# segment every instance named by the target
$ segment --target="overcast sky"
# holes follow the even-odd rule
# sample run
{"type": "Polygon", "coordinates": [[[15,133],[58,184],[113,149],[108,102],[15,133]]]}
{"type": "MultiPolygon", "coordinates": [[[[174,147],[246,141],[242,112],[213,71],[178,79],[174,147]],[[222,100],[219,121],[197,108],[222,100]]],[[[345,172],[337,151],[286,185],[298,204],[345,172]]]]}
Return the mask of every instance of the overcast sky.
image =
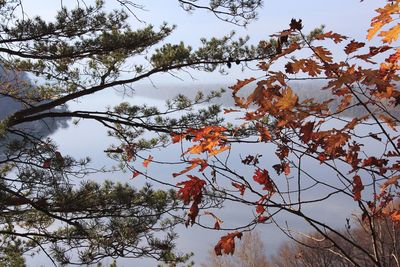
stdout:
{"type": "MultiPolygon", "coordinates": [[[[160,25],[164,22],[177,26],[176,31],[165,41],[173,43],[185,42],[195,48],[200,45],[200,37],[221,37],[233,31],[237,32],[237,36],[249,35],[251,39],[249,43],[256,44],[261,40],[268,39],[270,35],[287,28],[291,18],[303,19],[304,31],[307,32],[321,25],[325,25],[327,30],[332,30],[358,40],[365,40],[366,32],[375,9],[382,1],[337,0],[326,0],[322,1],[308,0],[265,0],[263,8],[259,10],[259,18],[245,28],[226,23],[219,20],[209,12],[198,10],[192,13],[188,13],[182,10],[176,0],[159,0],[147,1],[141,0],[132,2],[144,5],[144,10],[134,10],[136,15],[142,22],[132,17],[130,20],[132,25],[139,28],[149,24],[156,26],[160,25]]],[[[198,83],[210,81],[224,83],[253,75],[255,73],[250,71],[242,73],[241,68],[234,65],[228,76],[222,76],[218,72],[209,74],[194,72],[189,75],[181,72],[179,76],[183,81],[166,74],[154,77],[153,81],[159,84],[166,83],[183,83],[192,82],[192,74],[198,83]]],[[[39,14],[49,19],[54,16],[61,3],[70,7],[75,6],[78,0],[51,1],[45,0],[24,1],[24,10],[29,15],[39,14]]],[[[111,10],[118,7],[115,0],[106,0],[107,8],[111,10]]],[[[86,4],[93,1],[87,0],[86,4]]]]}

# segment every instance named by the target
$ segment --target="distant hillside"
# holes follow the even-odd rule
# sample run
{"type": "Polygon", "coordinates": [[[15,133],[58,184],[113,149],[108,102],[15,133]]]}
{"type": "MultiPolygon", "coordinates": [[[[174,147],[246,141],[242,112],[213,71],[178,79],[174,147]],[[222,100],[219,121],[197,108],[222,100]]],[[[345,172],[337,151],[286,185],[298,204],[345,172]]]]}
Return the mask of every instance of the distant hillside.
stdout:
{"type": "MultiPolygon", "coordinates": [[[[24,108],[24,103],[16,98],[22,99],[29,91],[33,89],[28,77],[24,73],[6,70],[0,66],[0,121],[15,112],[24,108]],[[17,98],[10,97],[10,90],[18,91],[17,98]]],[[[31,133],[38,137],[43,137],[48,135],[52,133],[61,127],[67,127],[67,121],[69,120],[64,118],[56,119],[49,118],[44,120],[27,123],[22,124],[24,125],[19,126],[20,128],[29,129],[31,133]]],[[[66,110],[66,107],[62,108],[58,108],[57,110],[66,110]]]]}
{"type": "MultiPolygon", "coordinates": [[[[230,89],[227,88],[232,85],[224,84],[204,84],[191,87],[192,86],[174,85],[164,85],[156,87],[150,86],[139,86],[135,87],[135,91],[131,97],[138,96],[154,99],[165,100],[170,99],[178,94],[182,94],[188,97],[194,97],[197,91],[200,90],[206,94],[214,90],[218,90],[222,88],[227,90],[221,97],[211,103],[221,104],[225,107],[233,107],[234,103],[230,89]]],[[[322,90],[326,83],[315,81],[311,82],[307,81],[304,82],[295,82],[291,83],[292,88],[296,91],[300,99],[308,99],[312,98],[317,101],[320,102],[324,101],[330,98],[334,98],[334,101],[330,104],[331,110],[336,110],[341,101],[341,98],[332,95],[329,90],[322,90]]],[[[360,106],[344,111],[342,115],[349,117],[362,116],[366,114],[364,108],[360,106]]],[[[240,90],[242,91],[237,95],[247,95],[255,87],[250,85],[240,90]]],[[[400,112],[399,109],[392,109],[391,112],[393,116],[400,116],[400,112]]],[[[355,103],[354,98],[352,103],[355,103]]]]}

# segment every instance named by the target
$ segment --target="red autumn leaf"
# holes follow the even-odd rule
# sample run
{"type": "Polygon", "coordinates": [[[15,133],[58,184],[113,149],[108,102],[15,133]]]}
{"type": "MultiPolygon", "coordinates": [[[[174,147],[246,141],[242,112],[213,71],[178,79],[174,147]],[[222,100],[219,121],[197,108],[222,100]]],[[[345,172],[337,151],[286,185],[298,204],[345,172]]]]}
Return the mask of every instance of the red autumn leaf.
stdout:
{"type": "Polygon", "coordinates": [[[263,223],[268,220],[268,217],[261,215],[257,217],[257,222],[262,223],[263,223]]]}
{"type": "Polygon", "coordinates": [[[320,34],[318,34],[315,38],[319,40],[330,39],[331,39],[335,42],[333,43],[339,43],[346,39],[347,39],[347,37],[336,33],[334,33],[331,31],[328,32],[320,34]]]}
{"type": "Polygon", "coordinates": [[[221,225],[223,222],[221,219],[211,212],[205,211],[204,213],[205,215],[209,215],[213,217],[215,220],[214,229],[219,230],[220,230],[221,226],[221,225]]]}
{"type": "Polygon", "coordinates": [[[307,123],[302,126],[301,125],[300,132],[300,138],[304,143],[308,143],[311,140],[313,128],[314,128],[314,122],[307,122],[307,123]]]}
{"type": "Polygon", "coordinates": [[[193,201],[188,213],[188,217],[185,224],[187,227],[189,224],[193,225],[197,216],[199,212],[199,205],[202,199],[202,188],[206,185],[205,181],[195,176],[189,175],[187,176],[191,179],[189,180],[178,183],[177,182],[177,186],[184,186],[179,189],[177,194],[178,198],[182,199],[185,205],[188,205],[192,201],[193,201]]]}
{"type": "Polygon", "coordinates": [[[133,178],[134,178],[138,176],[139,175],[141,174],[136,170],[134,172],[133,170],[132,177],[133,178]]]}
{"type": "Polygon", "coordinates": [[[377,159],[377,158],[373,156],[363,160],[363,164],[362,165],[363,167],[368,166],[375,166],[379,167],[386,166],[388,162],[388,160],[386,159],[377,159]]]}
{"type": "Polygon", "coordinates": [[[289,149],[285,146],[279,146],[275,154],[279,157],[279,159],[283,160],[285,158],[289,155],[289,149]]]}
{"type": "Polygon", "coordinates": [[[288,162],[284,162],[283,164],[282,162],[283,168],[283,169],[285,176],[289,176],[290,172],[290,166],[288,162]]]}
{"type": "Polygon", "coordinates": [[[258,123],[257,125],[256,123],[256,127],[260,134],[260,140],[264,142],[271,141],[272,139],[272,137],[270,131],[265,127],[258,123]]]}
{"type": "Polygon", "coordinates": [[[353,187],[352,191],[354,195],[353,196],[354,200],[356,201],[360,201],[361,199],[361,193],[364,188],[362,181],[359,175],[355,175],[353,178],[353,187]]]}
{"type": "Polygon", "coordinates": [[[185,205],[189,204],[191,200],[196,200],[200,195],[201,197],[202,189],[206,184],[207,183],[205,181],[195,176],[189,175],[187,176],[191,179],[189,180],[177,183],[177,186],[184,186],[179,189],[178,193],[178,197],[183,200],[185,205]]]}
{"type": "Polygon", "coordinates": [[[51,159],[46,159],[43,163],[42,167],[47,169],[50,168],[51,163],[51,159]]]}
{"type": "Polygon", "coordinates": [[[151,163],[153,159],[153,156],[149,155],[147,159],[144,160],[142,164],[143,164],[143,166],[147,168],[150,162],[151,163]]]}
{"type": "Polygon", "coordinates": [[[242,235],[242,233],[237,231],[236,232],[230,233],[224,236],[222,236],[220,240],[215,247],[214,250],[217,256],[218,255],[222,255],[222,252],[226,254],[230,254],[233,255],[235,248],[235,242],[234,238],[236,237],[240,239],[241,239],[242,235]]]}
{"type": "Polygon", "coordinates": [[[244,184],[232,182],[231,185],[232,183],[232,187],[233,186],[239,190],[241,196],[243,196],[245,191],[246,187],[244,184]]]}
{"type": "Polygon", "coordinates": [[[291,30],[296,30],[300,31],[303,27],[302,25],[302,21],[301,19],[297,20],[296,19],[292,19],[290,23],[290,25],[289,25],[291,30]]]}
{"type": "Polygon", "coordinates": [[[256,208],[256,213],[261,214],[265,212],[265,207],[262,205],[257,205],[256,208]]]}
{"type": "Polygon", "coordinates": [[[282,174],[283,172],[287,177],[290,173],[290,164],[288,162],[284,162],[284,161],[279,164],[276,164],[272,166],[278,175],[282,174]]]}
{"type": "Polygon", "coordinates": [[[261,157],[261,155],[251,156],[253,155],[249,155],[247,156],[246,157],[246,158],[242,160],[242,163],[246,165],[255,165],[259,163],[259,157],[261,157]]]}
{"type": "Polygon", "coordinates": [[[265,170],[258,169],[257,168],[253,177],[254,181],[262,185],[266,183],[266,182],[269,177],[268,171],[264,169],[265,170]]]}
{"type": "Polygon", "coordinates": [[[328,157],[327,156],[325,153],[321,153],[317,156],[319,157],[317,157],[321,164],[326,161],[328,157]]]}
{"type": "Polygon", "coordinates": [[[188,213],[188,217],[185,223],[186,228],[189,224],[193,226],[193,225],[195,222],[195,220],[199,212],[199,208],[198,206],[200,203],[201,197],[199,197],[194,200],[190,208],[188,213]]]}
{"type": "Polygon", "coordinates": [[[262,170],[258,168],[255,172],[253,176],[254,181],[260,184],[260,185],[264,185],[263,191],[264,190],[266,190],[272,193],[275,192],[274,186],[267,170],[262,170]]]}
{"type": "Polygon", "coordinates": [[[359,42],[357,42],[353,40],[348,44],[347,44],[344,50],[344,51],[346,54],[350,54],[355,52],[359,49],[365,46],[365,43],[359,42]]]}

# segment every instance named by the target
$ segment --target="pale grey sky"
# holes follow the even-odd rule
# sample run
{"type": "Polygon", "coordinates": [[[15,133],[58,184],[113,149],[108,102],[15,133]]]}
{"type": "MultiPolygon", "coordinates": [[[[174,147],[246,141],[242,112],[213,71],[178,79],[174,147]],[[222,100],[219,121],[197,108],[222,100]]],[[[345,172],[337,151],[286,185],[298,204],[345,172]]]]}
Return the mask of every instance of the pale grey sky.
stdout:
{"type": "MultiPolygon", "coordinates": [[[[322,1],[308,0],[265,0],[263,8],[259,10],[258,19],[250,24],[245,28],[220,21],[209,12],[198,10],[192,13],[188,13],[182,10],[176,0],[157,0],[149,1],[139,0],[134,2],[144,6],[144,10],[133,10],[142,23],[132,17],[130,21],[134,27],[142,27],[148,24],[157,26],[165,22],[178,27],[165,42],[177,43],[183,41],[195,48],[200,45],[200,37],[221,37],[233,31],[237,32],[237,36],[250,36],[250,43],[256,44],[261,40],[268,39],[270,35],[287,28],[292,18],[303,19],[304,31],[307,32],[323,24],[328,31],[332,30],[358,40],[365,40],[366,32],[375,8],[379,7],[381,1],[337,0],[326,0],[322,1]]],[[[187,82],[192,82],[192,75],[198,83],[217,82],[225,83],[254,75],[253,71],[242,72],[240,67],[234,64],[228,75],[221,75],[217,72],[211,73],[191,72],[191,76],[186,73],[177,73],[183,81],[166,74],[154,76],[152,80],[157,83],[174,83],[183,84],[187,82]]],[[[60,6],[61,1],[36,0],[24,2],[24,11],[29,15],[39,14],[51,20],[60,6]]],[[[107,0],[107,9],[118,8],[115,0],[107,0]]],[[[74,6],[79,1],[73,0],[63,0],[63,4],[70,7],[74,6]]],[[[333,51],[339,52],[338,47],[332,47],[333,51]]],[[[90,0],[85,2],[90,4],[94,0],[90,0]]]]}

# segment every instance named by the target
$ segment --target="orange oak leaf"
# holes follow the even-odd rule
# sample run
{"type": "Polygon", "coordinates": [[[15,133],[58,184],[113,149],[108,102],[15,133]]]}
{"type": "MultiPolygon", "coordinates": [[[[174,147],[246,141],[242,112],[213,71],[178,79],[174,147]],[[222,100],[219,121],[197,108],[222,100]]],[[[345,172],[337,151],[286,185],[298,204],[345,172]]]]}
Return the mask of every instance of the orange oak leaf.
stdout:
{"type": "Polygon", "coordinates": [[[221,237],[220,241],[218,242],[214,249],[215,253],[219,256],[222,255],[222,252],[226,254],[229,254],[233,255],[234,254],[235,246],[235,237],[241,239],[242,235],[242,233],[237,231],[236,232],[230,233],[226,235],[221,237]]]}
{"type": "Polygon", "coordinates": [[[333,59],[332,54],[330,51],[325,48],[321,46],[316,46],[318,47],[314,47],[314,51],[318,58],[322,60],[324,62],[331,63],[333,59]]]}
{"type": "Polygon", "coordinates": [[[154,156],[149,155],[147,159],[144,160],[142,164],[143,164],[143,166],[147,168],[150,162],[151,163],[152,162],[154,158],[152,157],[154,156]]]}
{"type": "Polygon", "coordinates": [[[321,72],[322,68],[318,63],[313,60],[309,59],[303,61],[304,63],[304,65],[302,67],[302,71],[309,74],[311,77],[315,77],[319,75],[321,72]]]}
{"type": "Polygon", "coordinates": [[[394,211],[391,215],[391,218],[393,222],[400,222],[400,211],[398,210],[394,211]]]}
{"type": "Polygon", "coordinates": [[[382,40],[385,43],[391,43],[398,40],[398,39],[400,32],[400,25],[398,24],[394,26],[393,27],[386,31],[382,31],[378,36],[383,37],[382,40]]]}
{"type": "MultiPolygon", "coordinates": [[[[370,41],[376,33],[384,26],[387,24],[391,23],[393,20],[392,16],[394,15],[398,15],[400,11],[399,1],[389,1],[383,8],[379,8],[375,11],[380,14],[378,15],[372,19],[371,23],[371,27],[368,31],[367,37],[370,41]]],[[[382,36],[385,37],[385,35],[382,36]]]]}
{"type": "Polygon", "coordinates": [[[379,167],[386,166],[388,162],[388,160],[386,159],[379,159],[373,156],[370,157],[365,159],[364,158],[362,166],[364,167],[367,166],[375,166],[379,167]]]}
{"type": "Polygon", "coordinates": [[[223,152],[230,149],[230,146],[224,146],[226,145],[222,146],[218,149],[213,149],[211,152],[210,150],[209,156],[213,156],[223,152]]]}
{"type": "Polygon", "coordinates": [[[186,134],[182,133],[171,133],[171,138],[173,143],[177,143],[179,142],[186,137],[186,134]]]}
{"type": "Polygon", "coordinates": [[[279,82],[281,84],[279,85],[285,86],[287,85],[285,80],[286,78],[286,76],[283,72],[279,71],[277,72],[273,71],[269,71],[269,73],[273,75],[270,79],[271,79],[271,83],[275,80],[279,82]]]}
{"type": "Polygon", "coordinates": [[[367,62],[372,63],[376,63],[370,60],[370,59],[375,56],[381,53],[383,53],[392,48],[389,46],[385,46],[375,47],[371,46],[369,49],[369,53],[361,55],[356,55],[355,57],[359,59],[361,59],[367,62]]]}
{"type": "Polygon", "coordinates": [[[293,109],[296,105],[298,101],[298,99],[297,95],[293,93],[292,89],[289,87],[283,91],[282,96],[277,102],[276,105],[279,109],[284,110],[288,110],[293,109]]]}
{"type": "Polygon", "coordinates": [[[396,124],[396,122],[390,117],[383,114],[382,113],[379,117],[379,119],[385,122],[393,131],[397,131],[396,124]]]}
{"type": "Polygon", "coordinates": [[[240,90],[242,88],[248,84],[256,80],[256,78],[252,78],[254,77],[248,79],[242,80],[237,80],[237,83],[233,86],[230,87],[230,90],[231,88],[234,94],[240,90]]]}
{"type": "Polygon", "coordinates": [[[277,59],[288,55],[292,53],[298,49],[300,49],[300,45],[296,43],[291,43],[288,47],[284,49],[273,58],[273,60],[277,60],[277,59]]]}
{"type": "Polygon", "coordinates": [[[188,133],[193,135],[192,141],[200,143],[191,147],[183,154],[199,154],[207,152],[211,155],[215,155],[220,153],[230,148],[231,147],[227,145],[226,140],[227,138],[224,133],[226,130],[226,128],[221,126],[208,126],[198,129],[188,129],[188,133]]]}
{"type": "Polygon", "coordinates": [[[190,165],[188,167],[181,171],[177,173],[172,173],[173,177],[176,177],[190,171],[191,170],[198,166],[200,166],[200,172],[203,172],[204,170],[208,165],[206,161],[202,159],[196,158],[194,159],[189,160],[190,165]]]}
{"type": "Polygon", "coordinates": [[[350,105],[353,98],[353,96],[349,94],[350,95],[345,95],[342,99],[337,109],[338,111],[342,111],[348,107],[350,105]]]}
{"type": "Polygon", "coordinates": [[[252,102],[258,102],[263,101],[264,90],[264,83],[260,82],[256,84],[258,85],[257,86],[253,91],[247,98],[245,104],[247,108],[252,102]]]}
{"type": "Polygon", "coordinates": [[[395,175],[397,176],[393,176],[384,182],[381,186],[381,192],[385,191],[387,187],[389,187],[391,185],[397,184],[398,180],[400,179],[400,175],[395,175]]]}
{"type": "Polygon", "coordinates": [[[294,74],[299,72],[300,71],[307,73],[311,76],[314,77],[321,73],[322,67],[315,60],[309,59],[295,59],[291,62],[288,62],[285,66],[285,70],[287,73],[294,74]]]}
{"type": "Polygon", "coordinates": [[[233,109],[229,108],[231,109],[224,109],[224,114],[227,114],[233,112],[239,112],[239,110],[233,109]]]}
{"type": "Polygon", "coordinates": [[[346,129],[353,130],[355,127],[362,119],[357,118],[353,118],[352,120],[345,125],[343,129],[346,129]]]}
{"type": "Polygon", "coordinates": [[[278,146],[278,148],[276,152],[276,154],[279,158],[280,159],[282,160],[289,155],[289,149],[285,146],[278,146]]]}

